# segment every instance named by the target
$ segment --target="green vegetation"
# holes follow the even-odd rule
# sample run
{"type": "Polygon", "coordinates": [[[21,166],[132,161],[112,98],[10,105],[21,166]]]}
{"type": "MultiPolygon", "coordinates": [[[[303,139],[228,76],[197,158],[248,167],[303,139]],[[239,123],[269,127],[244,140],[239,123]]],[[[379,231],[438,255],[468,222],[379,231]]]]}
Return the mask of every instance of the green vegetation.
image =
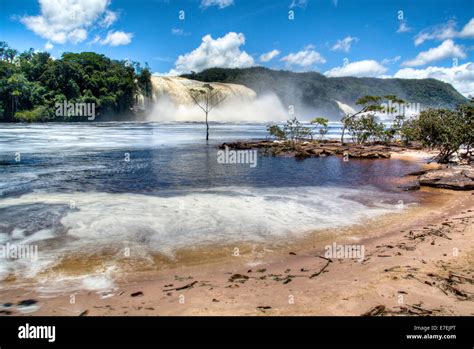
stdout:
{"type": "Polygon", "coordinates": [[[314,72],[297,73],[286,71],[276,71],[261,67],[251,67],[253,68],[237,69],[213,68],[197,73],[182,75],[185,77],[206,82],[225,82],[242,84],[252,89],[258,94],[262,94],[266,92],[273,92],[277,95],[284,105],[301,105],[318,110],[320,114],[339,119],[342,115],[336,100],[349,105],[354,105],[355,101],[367,95],[375,95],[382,96],[394,94],[407,101],[414,103],[419,103],[424,107],[443,108],[454,109],[457,105],[466,103],[467,99],[460,94],[449,84],[433,79],[387,79],[347,77],[333,78],[328,78],[321,74],[314,72]]]}
{"type": "Polygon", "coordinates": [[[328,131],[328,124],[329,120],[325,118],[322,117],[318,117],[311,120],[311,124],[317,125],[319,128],[318,132],[320,136],[321,141],[327,133],[328,131]]]}
{"type": "Polygon", "coordinates": [[[91,52],[73,53],[64,53],[60,59],[53,59],[48,52],[35,52],[31,49],[20,54],[4,42],[0,42],[0,122],[28,121],[76,121],[87,120],[80,116],[56,115],[56,103],[92,103],[95,107],[95,114],[103,119],[112,114],[115,119],[132,114],[136,98],[140,94],[146,97],[151,97],[151,74],[147,66],[142,67],[137,63],[112,60],[102,55],[91,52]]]}
{"type": "Polygon", "coordinates": [[[286,137],[292,144],[313,138],[313,136],[311,128],[303,126],[299,120],[295,117],[292,119],[287,121],[283,128],[286,137]]]}
{"type": "Polygon", "coordinates": [[[367,95],[360,98],[356,101],[357,105],[361,106],[360,110],[352,114],[345,115],[341,120],[342,126],[341,143],[344,143],[344,139],[346,128],[357,143],[364,143],[369,139],[375,137],[383,138],[387,141],[390,141],[394,137],[395,133],[393,129],[384,131],[384,124],[379,123],[374,113],[378,112],[393,113],[395,108],[392,106],[404,104],[403,100],[399,99],[394,95],[387,95],[383,97],[367,95]]]}
{"type": "Polygon", "coordinates": [[[283,141],[288,141],[292,144],[313,139],[313,130],[309,127],[304,126],[295,116],[294,118],[287,121],[286,124],[281,127],[279,125],[273,124],[267,126],[267,130],[270,136],[278,140],[283,141]]]}
{"type": "MultiPolygon", "coordinates": [[[[435,158],[438,162],[443,163],[449,162],[454,153],[460,158],[471,162],[474,158],[474,99],[467,104],[458,106],[455,110],[430,108],[422,111],[418,115],[408,118],[401,114],[395,115],[392,125],[387,128],[375,117],[375,112],[384,109],[389,112],[394,112],[379,104],[384,99],[399,103],[404,103],[392,95],[388,95],[383,98],[376,96],[365,96],[357,101],[362,107],[359,112],[347,116],[342,120],[344,125],[343,129],[347,131],[351,137],[354,144],[362,145],[377,142],[385,144],[389,144],[395,141],[408,145],[413,142],[418,142],[427,148],[439,150],[439,154],[435,158]]],[[[266,128],[270,136],[280,140],[289,140],[293,146],[298,142],[313,138],[311,128],[304,126],[295,118],[288,121],[282,128],[277,125],[271,125],[266,128]]],[[[321,126],[319,132],[322,140],[327,131],[328,120],[324,118],[315,118],[310,122],[321,126]]],[[[342,138],[340,144],[344,144],[342,138]]]]}
{"type": "Polygon", "coordinates": [[[422,111],[418,117],[407,121],[404,130],[410,138],[421,142],[423,146],[440,151],[435,160],[441,163],[449,162],[452,155],[456,154],[462,158],[472,159],[472,149],[474,145],[474,102],[467,105],[459,106],[455,111],[444,109],[431,109],[422,111]]]}
{"type": "Polygon", "coordinates": [[[354,143],[359,144],[364,144],[369,141],[376,141],[382,139],[384,132],[384,125],[378,121],[374,114],[369,114],[365,115],[362,115],[358,117],[348,119],[345,125],[347,127],[348,131],[352,138],[354,143]]]}
{"type": "Polygon", "coordinates": [[[267,128],[267,132],[270,134],[268,135],[278,140],[284,140],[286,139],[286,135],[284,130],[278,125],[274,125],[268,125],[267,128]]]}

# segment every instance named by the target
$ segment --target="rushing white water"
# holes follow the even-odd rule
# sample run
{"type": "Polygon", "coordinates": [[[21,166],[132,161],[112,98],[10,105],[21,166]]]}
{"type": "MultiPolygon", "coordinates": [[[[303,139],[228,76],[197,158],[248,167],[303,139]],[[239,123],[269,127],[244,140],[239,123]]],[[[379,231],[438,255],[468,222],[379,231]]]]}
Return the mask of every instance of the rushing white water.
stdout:
{"type": "Polygon", "coordinates": [[[50,212],[60,216],[61,229],[41,229],[26,237],[19,230],[11,243],[20,244],[32,244],[49,241],[40,245],[39,260],[30,262],[20,261],[2,262],[0,275],[6,276],[10,272],[31,276],[56,262],[62,256],[98,251],[103,248],[133,246],[142,253],[157,252],[172,256],[174,251],[179,248],[212,244],[224,244],[244,242],[269,242],[281,239],[300,237],[307,232],[319,229],[336,228],[364,221],[379,215],[400,210],[396,205],[385,203],[377,191],[369,188],[353,189],[336,187],[260,188],[227,187],[208,190],[174,191],[162,196],[154,196],[135,194],[115,194],[90,192],[68,194],[56,193],[52,194],[34,193],[5,199],[0,202],[0,208],[43,204],[50,212]],[[354,200],[363,196],[371,205],[354,200]],[[72,201],[75,208],[69,208],[72,201]],[[60,238],[61,243],[53,243],[60,238]]]}
{"type": "MultiPolygon", "coordinates": [[[[206,83],[194,80],[178,77],[166,77],[152,76],[153,97],[156,101],[160,100],[162,96],[167,96],[175,105],[195,105],[191,94],[192,90],[205,91],[204,86],[206,83]]],[[[242,85],[225,83],[214,83],[209,83],[217,94],[220,99],[238,100],[243,103],[253,101],[256,97],[256,93],[252,90],[242,85]]]]}
{"type": "MultiPolygon", "coordinates": [[[[211,121],[225,122],[260,121],[278,121],[285,120],[288,115],[280,100],[273,94],[258,96],[253,90],[242,85],[226,83],[209,83],[216,94],[216,101],[220,102],[208,116],[211,121]]],[[[194,91],[205,91],[203,82],[179,77],[164,77],[152,76],[153,104],[148,113],[147,119],[151,121],[204,121],[204,113],[196,104],[191,94],[197,95],[194,91]]]]}

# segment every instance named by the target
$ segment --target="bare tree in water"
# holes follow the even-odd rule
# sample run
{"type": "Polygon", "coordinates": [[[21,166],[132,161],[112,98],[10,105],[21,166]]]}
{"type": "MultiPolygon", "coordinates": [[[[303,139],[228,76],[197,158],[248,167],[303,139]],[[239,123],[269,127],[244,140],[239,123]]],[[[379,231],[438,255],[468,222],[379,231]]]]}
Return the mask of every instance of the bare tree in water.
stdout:
{"type": "Polygon", "coordinates": [[[213,88],[210,84],[204,84],[202,89],[190,89],[190,95],[197,106],[204,111],[205,115],[206,129],[206,141],[210,140],[209,139],[209,131],[208,116],[211,111],[224,100],[228,96],[219,97],[219,92],[213,88]]]}

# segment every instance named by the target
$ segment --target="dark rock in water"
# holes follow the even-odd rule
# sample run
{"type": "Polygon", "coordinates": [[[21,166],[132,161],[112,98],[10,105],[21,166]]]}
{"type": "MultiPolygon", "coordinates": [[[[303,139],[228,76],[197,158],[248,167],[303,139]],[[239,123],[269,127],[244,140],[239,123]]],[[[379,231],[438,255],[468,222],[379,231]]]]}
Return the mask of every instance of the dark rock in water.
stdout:
{"type": "Polygon", "coordinates": [[[420,185],[425,186],[457,190],[474,190],[474,167],[466,165],[447,167],[430,171],[420,176],[419,181],[420,185]]]}
{"type": "Polygon", "coordinates": [[[415,191],[420,189],[420,185],[419,182],[415,181],[417,182],[412,182],[398,186],[398,188],[399,188],[405,191],[415,191]]]}
{"type": "Polygon", "coordinates": [[[296,152],[295,157],[295,158],[300,159],[304,159],[312,156],[311,154],[303,150],[296,152]]]}
{"type": "Polygon", "coordinates": [[[143,292],[139,291],[137,292],[133,293],[132,292],[131,297],[142,297],[144,295],[143,292]]]}
{"type": "Polygon", "coordinates": [[[390,158],[390,153],[388,152],[383,151],[379,150],[356,149],[348,152],[349,157],[352,158],[390,158]]]}
{"type": "Polygon", "coordinates": [[[420,176],[425,174],[429,171],[427,170],[421,170],[412,172],[406,174],[405,176],[420,176]]]}
{"type": "Polygon", "coordinates": [[[17,303],[18,306],[30,306],[35,304],[39,301],[32,299],[25,299],[27,300],[23,300],[17,303]]]}

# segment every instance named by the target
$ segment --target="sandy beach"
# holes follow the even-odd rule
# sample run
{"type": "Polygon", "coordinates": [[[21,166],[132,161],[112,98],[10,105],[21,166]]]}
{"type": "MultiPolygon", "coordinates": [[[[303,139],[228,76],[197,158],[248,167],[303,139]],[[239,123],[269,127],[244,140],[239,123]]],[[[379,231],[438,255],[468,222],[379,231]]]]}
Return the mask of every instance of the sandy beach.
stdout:
{"type": "MultiPolygon", "coordinates": [[[[179,263],[155,270],[125,274],[116,280],[114,289],[108,292],[76,291],[72,293],[47,294],[26,288],[4,290],[0,292],[1,303],[6,303],[1,311],[3,315],[154,315],[368,315],[474,315],[474,194],[469,191],[460,192],[440,189],[422,188],[418,194],[424,197],[421,204],[399,213],[385,215],[356,226],[311,234],[304,239],[287,245],[241,245],[237,251],[231,245],[203,251],[197,249],[180,252],[179,263]],[[335,245],[363,247],[364,253],[361,259],[336,256],[328,257],[327,247],[335,245]],[[25,311],[18,304],[29,305],[33,311],[25,311]]],[[[412,152],[395,156],[419,159],[420,153],[412,152]]]]}

